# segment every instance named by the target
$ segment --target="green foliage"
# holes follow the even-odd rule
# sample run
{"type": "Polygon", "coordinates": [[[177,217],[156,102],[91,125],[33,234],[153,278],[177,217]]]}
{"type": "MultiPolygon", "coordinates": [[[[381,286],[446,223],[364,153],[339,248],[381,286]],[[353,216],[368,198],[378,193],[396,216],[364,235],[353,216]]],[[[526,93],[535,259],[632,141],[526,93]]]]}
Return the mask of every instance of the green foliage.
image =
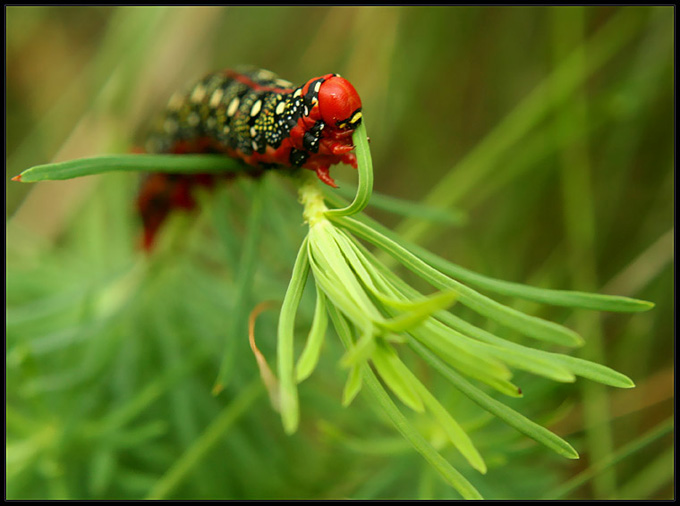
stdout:
{"type": "MultiPolygon", "coordinates": [[[[95,154],[128,152],[134,131],[146,125],[175,89],[218,67],[252,62],[297,82],[328,71],[339,72],[355,84],[369,121],[376,192],[372,199],[364,160],[358,190],[352,204],[324,190],[325,205],[331,210],[312,233],[302,226],[304,209],[295,201],[298,180],[272,173],[256,182],[246,178],[201,196],[201,213],[174,216],[148,258],[136,249],[139,225],[131,205],[136,183],[131,173],[36,185],[7,184],[7,497],[14,499],[667,498],[672,496],[673,96],[672,7],[587,8],[7,8],[7,177],[50,160],[72,160],[56,167],[66,178],[143,162],[144,155],[92,159],[95,154]],[[256,344],[276,370],[281,394],[267,398],[256,362],[247,347],[249,313],[260,301],[286,301],[279,311],[266,311],[257,318],[256,344]],[[598,315],[593,310],[638,313],[598,315]]],[[[128,170],[187,170],[199,157],[146,158],[144,167],[129,165],[128,170]]],[[[225,164],[224,158],[204,157],[206,164],[225,164]]]]}

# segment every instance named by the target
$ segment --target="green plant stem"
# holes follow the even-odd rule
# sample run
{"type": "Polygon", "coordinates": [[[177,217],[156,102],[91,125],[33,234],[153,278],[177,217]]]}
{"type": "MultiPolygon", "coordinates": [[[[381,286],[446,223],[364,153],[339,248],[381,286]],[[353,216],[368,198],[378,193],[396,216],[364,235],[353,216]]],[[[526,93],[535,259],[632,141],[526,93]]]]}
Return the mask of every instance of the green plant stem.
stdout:
{"type": "Polygon", "coordinates": [[[204,155],[200,154],[180,155],[140,154],[120,154],[116,155],[107,155],[77,159],[63,162],[34,166],[22,172],[16,180],[22,182],[35,182],[47,180],[62,180],[114,171],[148,171],[190,174],[208,172],[237,172],[249,171],[248,167],[233,159],[220,155],[204,155]]]}

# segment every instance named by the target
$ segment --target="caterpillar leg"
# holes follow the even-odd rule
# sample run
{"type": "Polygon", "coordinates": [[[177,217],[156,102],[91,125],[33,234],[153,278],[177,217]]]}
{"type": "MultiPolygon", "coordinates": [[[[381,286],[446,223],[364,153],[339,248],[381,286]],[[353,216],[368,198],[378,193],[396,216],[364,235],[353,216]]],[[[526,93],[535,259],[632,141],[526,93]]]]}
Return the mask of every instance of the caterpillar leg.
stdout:
{"type": "Polygon", "coordinates": [[[354,146],[350,143],[348,144],[344,144],[332,139],[321,139],[319,153],[325,154],[329,154],[337,156],[341,156],[346,154],[353,150],[354,146]]]}
{"type": "Polygon", "coordinates": [[[342,161],[342,162],[351,166],[355,169],[359,168],[358,167],[357,160],[355,153],[348,153],[343,156],[342,161]]]}
{"type": "Polygon", "coordinates": [[[329,173],[329,166],[324,166],[320,167],[316,167],[315,171],[319,179],[324,183],[334,188],[338,187],[337,185],[329,173]]]}

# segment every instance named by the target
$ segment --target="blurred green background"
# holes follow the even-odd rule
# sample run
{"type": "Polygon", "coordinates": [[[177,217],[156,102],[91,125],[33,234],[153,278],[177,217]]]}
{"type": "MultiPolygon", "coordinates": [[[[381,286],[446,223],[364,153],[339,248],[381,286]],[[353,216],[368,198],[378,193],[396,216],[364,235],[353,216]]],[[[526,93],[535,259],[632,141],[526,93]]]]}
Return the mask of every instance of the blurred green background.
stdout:
{"type": "MultiPolygon", "coordinates": [[[[8,181],[31,165],[130,150],[172,93],[214,70],[246,63],[269,69],[298,84],[329,71],[343,74],[361,94],[373,157],[376,191],[438,208],[464,211],[467,221],[455,226],[417,221],[374,209],[369,214],[448,259],[486,275],[539,286],[626,295],[655,302],[652,312],[629,315],[569,311],[510,301],[517,308],[570,325],[584,336],[588,345],[573,353],[605,364],[631,377],[638,387],[622,392],[583,381],[567,386],[517,374],[525,397],[508,403],[568,439],[582,455],[580,461],[564,461],[492,419],[432,377],[432,386],[467,428],[491,468],[486,476],[477,475],[448,447],[439,448],[487,498],[664,499],[673,498],[673,419],[674,251],[674,7],[228,7],[224,8],[6,7],[7,426],[7,498],[454,498],[458,497],[361,397],[348,410],[339,406],[344,375],[336,366],[342,350],[335,338],[328,339],[320,369],[301,389],[303,427],[287,438],[264,393],[244,334],[237,337],[234,380],[220,397],[210,393],[228,337],[224,335],[238,296],[238,265],[252,183],[244,180],[205,196],[200,217],[176,216],[172,243],[148,262],[137,249],[140,229],[132,207],[138,179],[129,173],[29,185],[8,181]]],[[[255,280],[248,289],[249,311],[258,301],[282,298],[303,229],[294,189],[274,175],[266,178],[269,206],[255,280]]],[[[258,344],[273,364],[276,311],[258,319],[258,344]]],[[[307,297],[299,324],[303,335],[314,307],[307,297]]],[[[436,445],[444,441],[431,426],[421,430],[436,445]]],[[[350,170],[336,167],[333,176],[351,180],[350,170]]]]}

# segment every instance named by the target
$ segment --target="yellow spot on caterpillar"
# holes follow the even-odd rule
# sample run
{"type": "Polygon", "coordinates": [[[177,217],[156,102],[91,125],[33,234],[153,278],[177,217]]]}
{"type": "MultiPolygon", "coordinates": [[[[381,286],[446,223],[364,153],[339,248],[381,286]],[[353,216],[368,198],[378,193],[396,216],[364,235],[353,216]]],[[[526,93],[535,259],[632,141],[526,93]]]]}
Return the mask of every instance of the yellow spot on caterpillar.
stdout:
{"type": "Polygon", "coordinates": [[[199,103],[202,102],[206,94],[206,90],[204,86],[200,83],[194,90],[190,96],[190,100],[195,103],[199,103]]]}
{"type": "Polygon", "coordinates": [[[285,101],[282,101],[278,103],[278,104],[275,111],[277,115],[282,115],[285,110],[285,105],[286,105],[285,101]]]}
{"type": "Polygon", "coordinates": [[[261,100],[257,100],[253,105],[250,112],[250,116],[253,117],[257,116],[257,115],[260,111],[261,110],[262,102],[261,100]]]}
{"type": "Polygon", "coordinates": [[[260,78],[265,79],[273,79],[277,76],[274,73],[268,70],[264,69],[260,69],[258,73],[260,78]]]}
{"type": "Polygon", "coordinates": [[[293,86],[292,83],[286,80],[282,79],[276,79],[275,82],[276,85],[283,88],[289,88],[293,86]]]}
{"type": "Polygon", "coordinates": [[[234,115],[237,110],[239,106],[240,102],[239,98],[234,98],[230,103],[227,110],[227,115],[231,117],[232,116],[234,115]]]}
{"type": "Polygon", "coordinates": [[[224,94],[223,90],[219,87],[211,96],[210,101],[209,103],[210,107],[214,108],[218,106],[222,99],[224,94]]]}
{"type": "Polygon", "coordinates": [[[257,129],[256,131],[255,127],[251,127],[250,132],[251,137],[256,137],[257,135],[257,129]]]}
{"type": "Polygon", "coordinates": [[[362,117],[362,113],[360,112],[358,112],[354,114],[355,115],[351,118],[350,123],[352,124],[358,122],[362,117]]]}

